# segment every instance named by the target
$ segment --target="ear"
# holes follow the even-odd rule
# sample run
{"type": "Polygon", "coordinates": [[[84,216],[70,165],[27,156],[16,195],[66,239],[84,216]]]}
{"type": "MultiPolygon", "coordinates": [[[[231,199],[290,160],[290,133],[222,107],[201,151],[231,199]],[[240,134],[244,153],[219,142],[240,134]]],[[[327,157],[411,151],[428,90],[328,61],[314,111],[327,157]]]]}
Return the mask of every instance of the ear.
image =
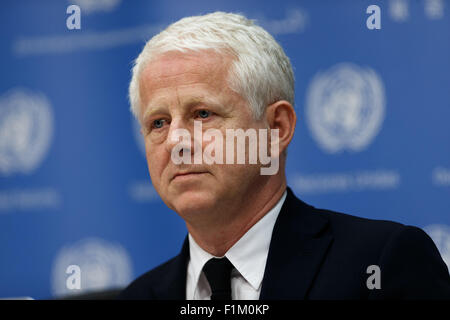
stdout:
{"type": "Polygon", "coordinates": [[[271,129],[279,129],[279,152],[282,153],[284,152],[292,139],[293,135],[294,135],[297,117],[294,108],[288,101],[284,100],[280,100],[270,105],[266,108],[266,119],[268,124],[271,129]]]}

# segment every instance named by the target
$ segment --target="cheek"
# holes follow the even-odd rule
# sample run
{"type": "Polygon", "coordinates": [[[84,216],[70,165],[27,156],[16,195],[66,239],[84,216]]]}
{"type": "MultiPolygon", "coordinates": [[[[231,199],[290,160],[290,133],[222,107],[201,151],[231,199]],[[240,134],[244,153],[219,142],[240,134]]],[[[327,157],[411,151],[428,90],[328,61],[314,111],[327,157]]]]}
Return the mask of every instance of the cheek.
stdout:
{"type": "Polygon", "coordinates": [[[155,145],[163,144],[164,142],[167,138],[168,131],[167,129],[163,129],[165,130],[154,131],[147,136],[146,138],[149,142],[150,144],[155,145]]]}
{"type": "Polygon", "coordinates": [[[164,152],[160,151],[157,147],[153,146],[150,147],[148,143],[146,145],[146,156],[148,168],[152,181],[156,182],[160,180],[161,175],[164,168],[165,163],[164,156],[164,152]]]}

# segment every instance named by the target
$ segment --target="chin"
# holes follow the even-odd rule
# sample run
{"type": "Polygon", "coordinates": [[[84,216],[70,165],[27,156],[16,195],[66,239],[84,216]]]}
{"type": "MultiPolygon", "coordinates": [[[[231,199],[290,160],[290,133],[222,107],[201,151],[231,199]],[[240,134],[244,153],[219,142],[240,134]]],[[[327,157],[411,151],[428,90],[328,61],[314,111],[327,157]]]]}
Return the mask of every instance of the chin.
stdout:
{"type": "Polygon", "coordinates": [[[183,217],[187,215],[204,212],[207,212],[213,210],[217,202],[214,193],[209,190],[190,190],[180,193],[172,202],[174,210],[183,217]]]}

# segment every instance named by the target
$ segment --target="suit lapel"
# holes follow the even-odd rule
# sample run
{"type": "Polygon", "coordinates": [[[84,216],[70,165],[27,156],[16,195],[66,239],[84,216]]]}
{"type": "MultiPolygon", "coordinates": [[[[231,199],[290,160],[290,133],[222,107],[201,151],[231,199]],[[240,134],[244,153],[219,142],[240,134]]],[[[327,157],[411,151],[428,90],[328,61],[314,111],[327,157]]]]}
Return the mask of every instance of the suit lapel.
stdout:
{"type": "Polygon", "coordinates": [[[313,213],[313,208],[296,198],[288,187],[288,194],[275,224],[270,245],[260,296],[260,300],[281,299],[305,299],[316,274],[319,269],[328,248],[332,241],[331,233],[327,229],[328,221],[324,218],[313,213]]]}
{"type": "Polygon", "coordinates": [[[189,243],[187,235],[186,237],[180,254],[170,261],[166,267],[166,272],[158,279],[158,283],[153,288],[154,293],[158,300],[186,300],[186,284],[187,266],[189,259],[189,243]]]}

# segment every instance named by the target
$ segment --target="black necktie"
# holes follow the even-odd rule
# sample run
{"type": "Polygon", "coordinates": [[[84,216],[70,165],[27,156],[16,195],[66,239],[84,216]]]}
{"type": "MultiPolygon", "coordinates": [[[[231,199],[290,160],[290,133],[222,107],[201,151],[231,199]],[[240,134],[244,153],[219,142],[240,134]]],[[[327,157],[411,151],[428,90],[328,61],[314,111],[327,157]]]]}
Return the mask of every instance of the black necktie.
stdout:
{"type": "Polygon", "coordinates": [[[212,293],[211,300],[231,300],[231,273],[233,266],[229,260],[225,257],[223,258],[212,258],[204,265],[203,270],[210,285],[212,293]]]}

